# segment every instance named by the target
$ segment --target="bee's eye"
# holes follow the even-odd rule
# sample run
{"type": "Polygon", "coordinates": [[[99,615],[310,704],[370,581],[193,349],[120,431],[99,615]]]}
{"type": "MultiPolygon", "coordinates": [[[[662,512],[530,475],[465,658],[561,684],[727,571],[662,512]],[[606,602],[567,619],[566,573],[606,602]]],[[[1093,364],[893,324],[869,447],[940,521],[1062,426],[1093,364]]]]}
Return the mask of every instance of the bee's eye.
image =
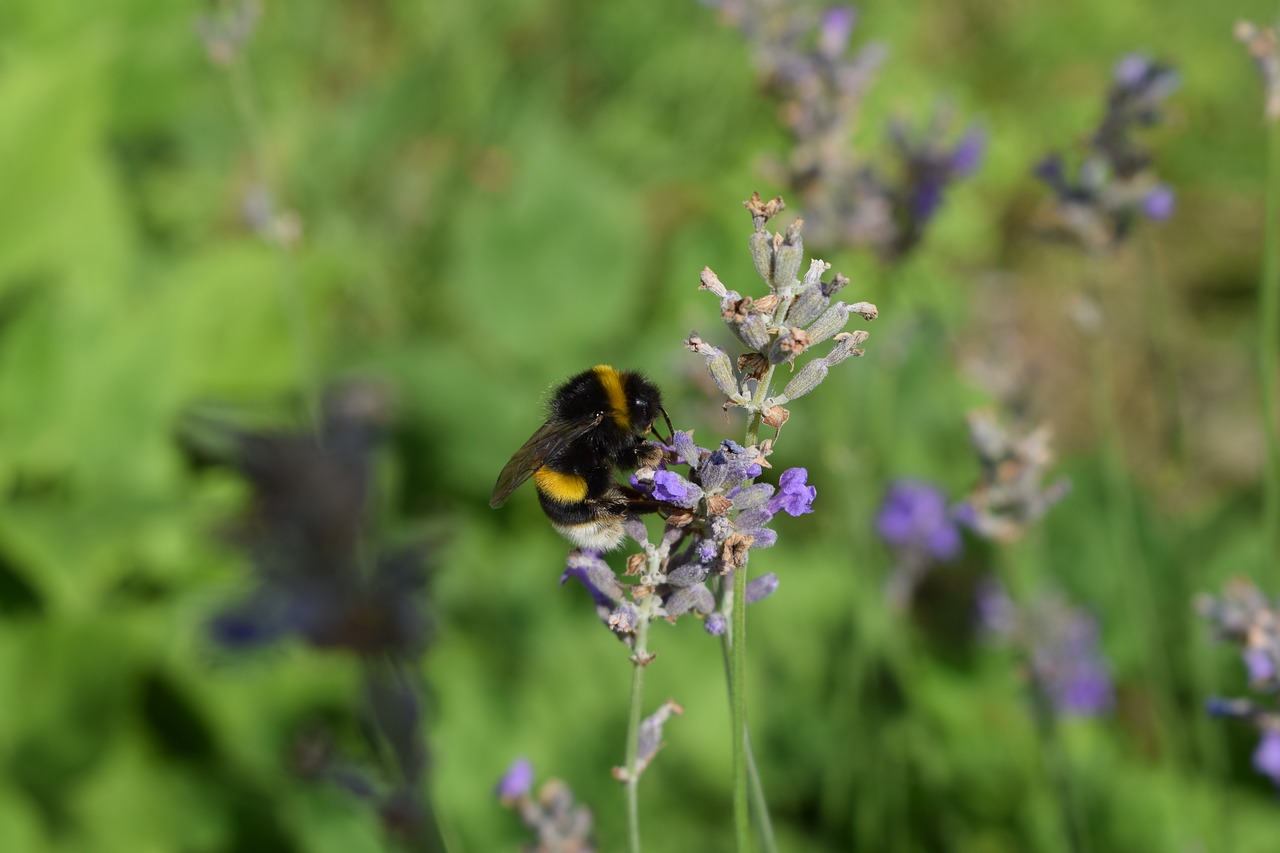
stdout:
{"type": "Polygon", "coordinates": [[[641,422],[648,423],[650,416],[650,406],[648,401],[643,398],[635,398],[633,401],[633,406],[641,422]]]}

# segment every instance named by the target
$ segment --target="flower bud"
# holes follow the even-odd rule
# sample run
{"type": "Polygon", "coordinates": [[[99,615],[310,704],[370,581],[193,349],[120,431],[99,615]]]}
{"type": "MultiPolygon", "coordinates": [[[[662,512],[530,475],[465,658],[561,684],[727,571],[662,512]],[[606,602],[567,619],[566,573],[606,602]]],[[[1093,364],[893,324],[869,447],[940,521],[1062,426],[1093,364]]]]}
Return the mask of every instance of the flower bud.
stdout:
{"type": "Polygon", "coordinates": [[[878,309],[874,304],[867,302],[858,302],[850,306],[850,312],[858,314],[868,321],[877,319],[878,315],[878,309]]]}
{"type": "Polygon", "coordinates": [[[699,289],[707,290],[722,298],[726,298],[733,291],[728,291],[715,273],[708,267],[704,267],[700,277],[700,282],[699,289]]]}
{"type": "Polygon", "coordinates": [[[829,308],[807,329],[811,345],[827,340],[842,330],[847,323],[852,307],[843,302],[839,302],[829,308]]]}
{"type": "Polygon", "coordinates": [[[770,336],[765,318],[763,315],[751,311],[746,317],[741,324],[730,323],[730,327],[741,341],[749,347],[757,351],[761,350],[769,344],[770,336]]]}
{"type": "Polygon", "coordinates": [[[868,339],[869,333],[864,330],[857,330],[851,333],[842,333],[835,336],[835,345],[829,353],[821,359],[828,367],[837,364],[851,356],[858,357],[863,355],[863,350],[857,348],[868,339]]]}
{"type": "Polygon", "coordinates": [[[788,229],[785,237],[775,253],[771,281],[774,291],[790,290],[795,285],[803,255],[803,242],[800,233],[803,224],[802,220],[797,219],[788,229]]]}
{"type": "Polygon", "coordinates": [[[666,597],[662,605],[668,619],[674,621],[676,617],[692,611],[702,614],[709,614],[715,610],[715,597],[703,583],[690,586],[680,587],[666,597]]]}
{"type": "MultiPolygon", "coordinates": [[[[719,390],[730,398],[741,396],[741,392],[738,386],[728,354],[724,351],[707,343],[694,332],[685,342],[686,347],[690,350],[706,357],[708,370],[719,390]]],[[[691,461],[696,465],[696,459],[690,460],[686,457],[686,461],[691,461]]]]}
{"type": "Polygon", "coordinates": [[[752,258],[757,271],[766,283],[771,283],[773,279],[774,257],[774,250],[772,236],[768,231],[758,230],[752,233],[749,243],[752,258]]]}
{"type": "Polygon", "coordinates": [[[836,273],[831,282],[821,282],[819,286],[823,293],[829,297],[841,290],[850,283],[850,279],[842,274],[836,273]]]}
{"type": "Polygon", "coordinates": [[[806,329],[782,327],[771,345],[767,354],[770,363],[776,364],[784,362],[790,363],[808,347],[810,340],[806,329]]]}
{"type": "Polygon", "coordinates": [[[767,401],[767,405],[779,405],[799,398],[810,392],[820,384],[826,377],[828,369],[825,359],[815,359],[802,367],[784,388],[782,394],[767,401]]]}
{"type": "Polygon", "coordinates": [[[776,574],[771,572],[756,578],[748,583],[745,592],[745,599],[747,604],[755,603],[764,599],[776,592],[779,584],[779,580],[776,574]]]}
{"type": "Polygon", "coordinates": [[[700,451],[688,432],[678,430],[673,434],[672,444],[676,452],[684,463],[688,464],[692,471],[696,471],[700,462],[700,451]]]}
{"type": "Polygon", "coordinates": [[[803,290],[792,305],[787,317],[787,321],[799,326],[806,327],[818,317],[828,306],[830,297],[822,292],[821,287],[811,287],[803,290]]]}

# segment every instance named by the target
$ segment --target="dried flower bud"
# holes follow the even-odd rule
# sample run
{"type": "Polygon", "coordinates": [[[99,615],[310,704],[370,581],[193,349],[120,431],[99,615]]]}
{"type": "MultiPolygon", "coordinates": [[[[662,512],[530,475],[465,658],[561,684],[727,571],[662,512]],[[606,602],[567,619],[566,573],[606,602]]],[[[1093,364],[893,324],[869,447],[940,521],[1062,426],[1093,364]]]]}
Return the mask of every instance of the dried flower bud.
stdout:
{"type": "Polygon", "coordinates": [[[715,273],[708,267],[704,267],[700,277],[700,282],[699,289],[703,290],[707,290],[724,299],[729,296],[730,293],[734,293],[734,298],[738,298],[736,292],[730,291],[726,288],[715,273]]]}
{"type": "Polygon", "coordinates": [[[843,302],[839,302],[829,307],[807,330],[809,335],[810,344],[817,344],[830,338],[842,330],[847,323],[852,309],[849,305],[843,302]]]}
{"type": "Polygon", "coordinates": [[[866,320],[871,321],[877,319],[878,315],[878,309],[874,304],[867,302],[857,302],[850,306],[850,312],[861,315],[866,320]]]}
{"type": "Polygon", "coordinates": [[[779,429],[786,423],[789,418],[789,411],[778,404],[765,408],[762,414],[763,423],[768,426],[775,429],[779,429]]]}
{"type": "Polygon", "coordinates": [[[739,340],[754,350],[761,350],[769,344],[770,336],[765,316],[751,311],[740,324],[726,321],[739,340]]]}
{"type": "Polygon", "coordinates": [[[760,380],[769,368],[769,360],[762,354],[752,351],[739,356],[737,363],[738,370],[747,378],[760,380]]]}
{"type": "Polygon", "coordinates": [[[770,218],[774,217],[786,207],[785,203],[781,197],[775,197],[768,201],[764,201],[757,192],[753,192],[751,198],[744,202],[744,206],[748,209],[752,216],[754,230],[760,231],[770,218]]]}
{"type": "Polygon", "coordinates": [[[636,576],[640,575],[647,561],[645,553],[634,553],[627,558],[624,573],[625,576],[636,576]]]}
{"type": "Polygon", "coordinates": [[[805,329],[782,327],[769,350],[767,357],[771,363],[776,364],[784,362],[792,363],[797,356],[803,353],[809,344],[809,336],[805,329]]]}
{"type": "Polygon", "coordinates": [[[735,532],[725,540],[722,547],[721,558],[727,571],[745,566],[748,558],[748,551],[754,541],[754,537],[735,532]]]}
{"type": "Polygon", "coordinates": [[[722,495],[711,495],[706,498],[706,506],[709,515],[716,516],[725,516],[734,505],[734,501],[722,495]]]}
{"type": "Polygon", "coordinates": [[[764,281],[772,286],[772,282],[775,253],[772,236],[769,232],[762,230],[757,230],[749,237],[749,246],[755,268],[764,281]]]}
{"type": "Polygon", "coordinates": [[[799,398],[810,392],[820,384],[826,377],[828,369],[825,359],[815,359],[802,367],[784,388],[783,393],[765,402],[767,406],[776,406],[799,398]]]}
{"type": "Polygon", "coordinates": [[[1245,45],[1252,55],[1263,77],[1266,95],[1265,117],[1268,122],[1274,122],[1280,118],[1280,42],[1274,29],[1269,27],[1261,28],[1247,21],[1241,20],[1234,25],[1234,37],[1245,45]]]}
{"type": "Polygon", "coordinates": [[[724,351],[707,343],[694,332],[685,340],[685,346],[690,350],[706,357],[708,371],[719,390],[730,398],[737,398],[742,396],[728,354],[724,351]]]}
{"type": "Polygon", "coordinates": [[[865,352],[858,347],[868,339],[869,333],[864,330],[856,330],[851,333],[842,333],[835,336],[835,345],[832,349],[822,360],[828,366],[834,366],[849,357],[861,357],[865,352]]]}
{"type": "Polygon", "coordinates": [[[803,241],[800,233],[804,221],[797,219],[788,229],[785,237],[775,253],[771,283],[774,291],[791,290],[796,283],[800,266],[803,259],[803,241]]]}
{"type": "Polygon", "coordinates": [[[773,315],[781,301],[774,292],[760,298],[755,301],[754,310],[762,314],[769,316],[773,315]]]}
{"type": "Polygon", "coordinates": [[[793,303],[787,315],[787,321],[799,326],[806,327],[816,319],[829,305],[830,297],[824,293],[820,286],[804,289],[793,303]]]}
{"type": "Polygon", "coordinates": [[[811,262],[808,270],[803,278],[801,283],[803,288],[807,289],[811,288],[818,289],[821,285],[821,275],[831,268],[830,264],[822,260],[814,258],[811,262]]]}
{"type": "Polygon", "coordinates": [[[843,289],[850,284],[850,279],[842,274],[836,273],[830,282],[821,282],[819,286],[824,294],[829,297],[843,289]]]}

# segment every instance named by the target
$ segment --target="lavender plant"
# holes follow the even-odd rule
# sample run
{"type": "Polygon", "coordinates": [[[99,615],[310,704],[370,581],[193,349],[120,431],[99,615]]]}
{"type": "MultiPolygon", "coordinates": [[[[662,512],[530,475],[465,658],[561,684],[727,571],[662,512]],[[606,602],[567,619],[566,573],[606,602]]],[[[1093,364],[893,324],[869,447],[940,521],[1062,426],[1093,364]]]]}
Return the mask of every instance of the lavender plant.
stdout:
{"type": "Polygon", "coordinates": [[[256,586],[247,599],[226,606],[210,620],[211,637],[228,650],[240,652],[295,638],[319,650],[353,656],[361,672],[360,708],[371,752],[360,761],[341,754],[326,731],[313,730],[300,734],[294,766],[304,777],[329,780],[372,804],[390,831],[419,848],[433,849],[437,836],[425,793],[427,754],[421,723],[423,691],[414,665],[426,647],[429,624],[421,603],[426,579],[422,546],[377,548],[370,540],[373,467],[389,413],[386,392],[368,383],[353,383],[332,390],[323,401],[319,433],[247,430],[208,415],[192,415],[180,435],[186,452],[196,465],[230,468],[246,480],[253,494],[249,510],[230,537],[248,555],[256,586]]]}
{"type": "Polygon", "coordinates": [[[1237,578],[1227,584],[1220,596],[1202,595],[1196,601],[1197,610],[1209,623],[1217,638],[1238,645],[1251,688],[1266,699],[1211,697],[1206,708],[1211,715],[1241,719],[1259,729],[1260,739],[1252,759],[1254,768],[1280,787],[1280,708],[1276,708],[1275,697],[1280,691],[1280,607],[1261,592],[1253,582],[1244,578],[1237,578]]]}
{"type": "Polygon", "coordinates": [[[1175,199],[1173,189],[1157,180],[1150,152],[1135,140],[1136,131],[1161,122],[1163,103],[1179,86],[1179,75],[1171,65],[1131,53],[1116,64],[1103,118],[1091,136],[1083,157],[1073,169],[1060,153],[1050,153],[1035,167],[1035,175],[1054,192],[1054,226],[1049,233],[1071,239],[1093,253],[1117,246],[1127,237],[1139,217],[1162,222],[1174,213],[1175,199]]]}
{"type": "Polygon", "coordinates": [[[895,610],[901,611],[908,608],[917,587],[931,569],[939,563],[951,562],[960,556],[963,544],[955,509],[951,507],[944,492],[932,484],[917,481],[899,480],[890,484],[876,518],[877,534],[894,554],[894,565],[886,585],[886,599],[895,610]]]}
{"type": "Polygon", "coordinates": [[[990,638],[1026,654],[1028,677],[1047,709],[1060,716],[1095,716],[1109,712],[1114,707],[1114,692],[1110,668],[1100,647],[1097,617],[1070,604],[1062,593],[1053,590],[1038,596],[1023,606],[1016,604],[998,580],[989,577],[977,590],[976,600],[981,630],[990,638]]]}
{"type": "MultiPolygon", "coordinates": [[[[684,341],[687,348],[705,358],[712,379],[725,396],[725,409],[745,409],[747,424],[744,443],[724,439],[708,447],[698,446],[690,430],[675,430],[659,464],[641,468],[632,476],[631,486],[667,509],[661,532],[654,541],[638,516],[625,521],[626,534],[643,548],[628,558],[625,574],[636,579],[625,585],[597,553],[571,551],[562,582],[575,578],[587,589],[601,621],[629,647],[634,668],[625,766],[614,773],[627,787],[631,850],[639,850],[638,782],[655,749],[663,714],[641,723],[643,672],[656,656],[649,648],[649,628],[656,619],[701,618],[708,633],[722,637],[728,663],[733,723],[735,833],[739,850],[749,850],[748,776],[754,774],[746,731],[745,692],[746,606],[774,594],[780,581],[774,572],[747,579],[750,553],[776,544],[773,522],[778,514],[797,516],[811,512],[817,491],[803,467],[783,470],[776,486],[756,481],[768,469],[777,438],[760,440],[763,425],[780,431],[791,415],[785,405],[813,391],[836,364],[861,354],[866,331],[842,332],[853,315],[872,320],[879,314],[871,303],[832,302],[832,296],[850,282],[838,274],[824,280],[829,264],[814,259],[802,277],[803,244],[799,219],[782,233],[770,233],[765,226],[786,206],[780,197],[766,202],[756,193],[745,204],[752,216],[751,255],[768,291],[757,299],[728,289],[708,267],[701,275],[701,288],[718,297],[722,321],[745,350],[735,359],[694,332],[684,341]],[[779,393],[772,388],[776,369],[784,364],[795,371],[779,393]],[[829,341],[825,354],[815,355],[814,350],[829,341]]],[[[774,849],[759,778],[753,779],[754,810],[766,848],[774,849]]]]}
{"type": "Polygon", "coordinates": [[[971,442],[980,464],[980,480],[956,514],[963,523],[984,538],[1007,542],[1017,539],[1069,491],[1071,483],[1065,478],[1060,478],[1046,485],[1043,481],[1054,458],[1050,447],[1051,429],[1043,425],[1017,438],[990,411],[974,411],[968,417],[971,442]]]}
{"type": "Polygon", "coordinates": [[[577,803],[572,792],[566,784],[557,779],[548,780],[533,794],[534,772],[533,764],[523,757],[515,760],[496,786],[496,795],[503,805],[517,812],[525,826],[535,834],[536,844],[521,848],[530,853],[592,853],[596,848],[591,836],[594,822],[590,809],[577,803]]]}
{"type": "Polygon", "coordinates": [[[794,143],[787,163],[771,170],[800,197],[807,213],[809,238],[821,246],[871,246],[886,262],[900,261],[918,245],[938,210],[948,185],[972,173],[981,162],[986,135],[974,125],[953,137],[951,110],[940,109],[916,132],[900,121],[889,125],[890,144],[881,161],[859,155],[852,143],[862,102],[888,52],[886,46],[874,41],[852,52],[849,42],[858,17],[852,5],[833,5],[820,12],[817,5],[786,3],[775,0],[703,0],[739,29],[751,47],[764,87],[781,101],[779,114],[794,143]]]}

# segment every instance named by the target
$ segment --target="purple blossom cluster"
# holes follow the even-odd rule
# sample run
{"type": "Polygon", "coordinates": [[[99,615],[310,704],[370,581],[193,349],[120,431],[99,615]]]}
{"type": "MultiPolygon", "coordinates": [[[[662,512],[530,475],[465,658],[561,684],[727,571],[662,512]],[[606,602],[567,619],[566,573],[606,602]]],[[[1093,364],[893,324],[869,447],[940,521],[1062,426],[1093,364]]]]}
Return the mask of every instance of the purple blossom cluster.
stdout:
{"type": "Polygon", "coordinates": [[[976,602],[980,628],[989,636],[1017,649],[1027,656],[1029,675],[1048,706],[1061,716],[1095,716],[1107,713],[1114,707],[1114,691],[1110,667],[1101,650],[1098,623],[1094,616],[1069,604],[1061,594],[1046,594],[1023,606],[1016,605],[998,581],[990,579],[979,586],[976,602]]]}
{"type": "Polygon", "coordinates": [[[875,41],[853,50],[850,43],[858,12],[850,5],[834,5],[823,9],[771,0],[705,0],[741,31],[751,47],[765,88],[782,102],[779,114],[794,143],[787,165],[774,168],[804,203],[812,239],[825,246],[872,246],[885,261],[897,261],[916,247],[939,208],[948,185],[973,172],[982,160],[985,136],[973,126],[950,139],[951,117],[941,109],[915,134],[902,123],[891,124],[883,165],[858,155],[852,143],[861,105],[889,51],[875,41]]]}
{"type": "Polygon", "coordinates": [[[527,758],[517,758],[496,785],[495,795],[503,805],[516,811],[527,828],[535,834],[536,846],[529,849],[545,853],[591,853],[596,849],[592,836],[594,818],[589,808],[577,803],[572,792],[566,784],[557,779],[548,780],[534,793],[534,767],[527,758]]]}
{"type": "Polygon", "coordinates": [[[959,558],[963,544],[956,508],[952,507],[942,490],[930,483],[908,480],[899,480],[890,484],[876,518],[876,529],[880,538],[894,554],[895,564],[886,587],[886,597],[895,609],[902,610],[908,606],[915,591],[930,569],[939,562],[949,562],[959,558]]]}
{"type": "MultiPolygon", "coordinates": [[[[1220,596],[1202,595],[1197,600],[1197,609],[1210,624],[1217,638],[1237,645],[1251,688],[1261,694],[1273,697],[1280,693],[1280,607],[1261,592],[1253,582],[1243,578],[1237,578],[1228,583],[1220,596]]],[[[1256,770],[1280,787],[1280,708],[1275,707],[1274,698],[1265,704],[1249,699],[1225,699],[1216,697],[1209,700],[1208,709],[1212,715],[1243,719],[1255,726],[1262,735],[1253,756],[1253,764],[1256,770]]]]}
{"type": "MultiPolygon", "coordinates": [[[[791,468],[780,474],[778,486],[752,482],[763,474],[767,452],[758,447],[746,448],[728,439],[712,450],[696,446],[690,434],[677,429],[659,467],[642,469],[631,479],[634,486],[657,500],[679,510],[668,516],[658,545],[649,545],[646,531],[637,521],[628,524],[628,532],[656,554],[658,570],[646,573],[638,584],[624,585],[600,555],[576,550],[571,552],[561,582],[576,578],[589,592],[603,623],[628,642],[639,619],[636,599],[655,594],[661,604],[656,614],[671,621],[689,613],[704,618],[708,633],[722,634],[726,622],[710,583],[719,583],[734,569],[746,563],[749,551],[774,545],[778,534],[769,525],[778,513],[797,516],[811,512],[817,489],[808,483],[805,468],[791,468]],[[679,473],[670,466],[688,466],[687,474],[679,473]]],[[[745,593],[749,604],[763,599],[777,590],[778,578],[772,572],[751,580],[745,593]]],[[[636,555],[629,567],[636,572],[644,555],[636,555]]]]}
{"type": "Polygon", "coordinates": [[[1113,247],[1124,240],[1139,217],[1160,222],[1172,216],[1176,204],[1173,190],[1155,177],[1150,152],[1135,140],[1135,131],[1160,123],[1164,101],[1178,88],[1180,78],[1172,66],[1136,54],[1123,57],[1115,67],[1104,116],[1092,135],[1084,157],[1073,171],[1063,156],[1055,152],[1046,157],[1035,167],[1035,175],[1053,191],[1056,202],[1054,232],[1075,241],[1092,251],[1113,247]]]}

